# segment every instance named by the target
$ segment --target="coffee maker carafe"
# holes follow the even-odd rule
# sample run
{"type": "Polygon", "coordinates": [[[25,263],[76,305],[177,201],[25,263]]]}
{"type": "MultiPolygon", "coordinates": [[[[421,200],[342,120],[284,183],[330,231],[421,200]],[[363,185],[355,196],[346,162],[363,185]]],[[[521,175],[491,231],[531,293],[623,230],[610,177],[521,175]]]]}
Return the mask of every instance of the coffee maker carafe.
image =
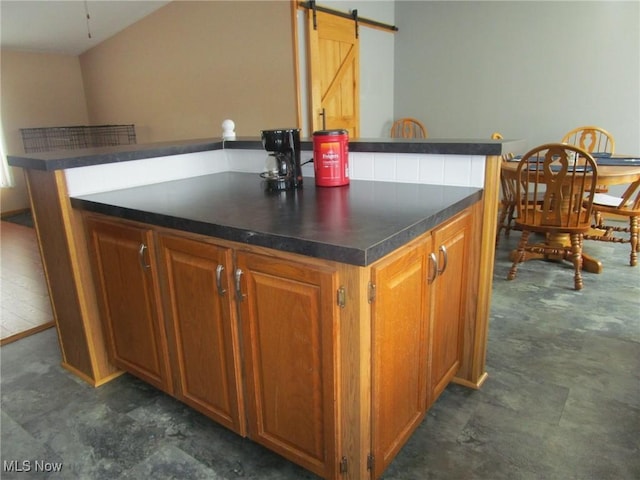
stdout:
{"type": "Polygon", "coordinates": [[[265,181],[265,189],[272,191],[290,190],[302,187],[303,180],[302,175],[300,153],[300,129],[280,129],[276,130],[262,130],[262,140],[263,146],[275,160],[275,166],[260,174],[265,181]]]}

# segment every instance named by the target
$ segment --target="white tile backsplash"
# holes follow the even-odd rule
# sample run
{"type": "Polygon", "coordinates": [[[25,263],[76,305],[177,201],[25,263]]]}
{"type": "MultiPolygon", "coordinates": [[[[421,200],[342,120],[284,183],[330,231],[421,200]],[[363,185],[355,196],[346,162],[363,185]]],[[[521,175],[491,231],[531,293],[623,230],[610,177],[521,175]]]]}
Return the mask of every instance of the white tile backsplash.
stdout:
{"type": "Polygon", "coordinates": [[[439,185],[444,184],[445,160],[444,162],[445,157],[442,155],[420,155],[419,164],[419,178],[418,183],[431,184],[439,185]]]}
{"type": "MultiPolygon", "coordinates": [[[[65,170],[69,194],[75,196],[125,188],[227,171],[260,173],[263,169],[268,154],[260,150],[244,150],[229,149],[154,158],[69,169],[65,170]]],[[[412,154],[349,152],[350,178],[356,180],[389,181],[443,185],[483,187],[485,156],[412,154]]],[[[303,166],[303,176],[313,176],[313,163],[303,166]]],[[[313,157],[311,152],[302,151],[301,158],[303,163],[313,157]]]]}
{"type": "Polygon", "coordinates": [[[404,183],[419,183],[420,155],[407,154],[400,157],[396,156],[396,181],[404,183]]]}
{"type": "Polygon", "coordinates": [[[374,153],[349,152],[350,179],[366,180],[374,180],[374,153]]]}
{"type": "Polygon", "coordinates": [[[127,188],[204,175],[228,171],[229,167],[224,149],[186,154],[158,157],[99,165],[66,169],[65,174],[69,195],[74,196],[127,188]]]}
{"type": "Polygon", "coordinates": [[[484,187],[486,157],[482,156],[471,156],[471,179],[470,186],[477,187],[484,187]]]}
{"type": "Polygon", "coordinates": [[[471,181],[471,164],[470,157],[466,156],[445,155],[444,164],[444,182],[449,185],[463,186],[470,185],[471,181]]]}
{"type": "Polygon", "coordinates": [[[414,154],[370,153],[350,152],[351,179],[366,180],[389,181],[443,185],[484,187],[484,172],[485,156],[449,155],[414,154]]]}
{"type": "Polygon", "coordinates": [[[268,155],[267,151],[253,150],[244,150],[228,149],[223,151],[225,152],[229,168],[229,171],[240,172],[251,172],[258,173],[263,172],[268,155]]]}
{"type": "Polygon", "coordinates": [[[396,155],[387,153],[374,153],[373,157],[374,163],[374,175],[373,180],[380,181],[395,181],[397,172],[396,165],[396,155]]]}

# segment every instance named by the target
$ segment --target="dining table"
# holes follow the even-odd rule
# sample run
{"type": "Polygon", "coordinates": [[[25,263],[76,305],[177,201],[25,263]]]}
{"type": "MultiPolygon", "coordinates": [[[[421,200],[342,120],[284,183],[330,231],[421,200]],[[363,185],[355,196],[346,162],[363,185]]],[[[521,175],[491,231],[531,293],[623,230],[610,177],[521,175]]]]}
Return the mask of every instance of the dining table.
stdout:
{"type": "MultiPolygon", "coordinates": [[[[597,163],[597,183],[599,187],[604,186],[624,185],[632,183],[640,179],[640,155],[600,154],[591,154],[597,163]]],[[[592,273],[602,273],[603,265],[601,261],[583,250],[583,263],[582,270],[592,273]]],[[[515,179],[520,157],[516,156],[507,161],[503,161],[501,165],[501,172],[507,178],[515,179]]],[[[546,245],[570,245],[569,234],[549,234],[544,241],[546,245]]],[[[526,252],[523,261],[538,259],[559,261],[563,259],[540,253],[526,252]]],[[[516,258],[517,251],[513,250],[510,255],[511,261],[516,258]]]]}

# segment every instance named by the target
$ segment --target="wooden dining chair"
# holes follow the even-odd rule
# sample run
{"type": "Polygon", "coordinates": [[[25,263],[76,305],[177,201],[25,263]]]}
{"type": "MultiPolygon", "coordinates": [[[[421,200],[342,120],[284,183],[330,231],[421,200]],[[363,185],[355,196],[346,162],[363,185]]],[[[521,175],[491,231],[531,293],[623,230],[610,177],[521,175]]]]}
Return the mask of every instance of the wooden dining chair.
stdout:
{"type": "Polygon", "coordinates": [[[523,231],[512,266],[507,276],[508,281],[515,279],[519,264],[526,260],[528,254],[541,255],[544,259],[569,260],[574,264],[574,289],[581,290],[583,286],[582,273],[582,256],[583,236],[591,228],[591,215],[597,180],[597,164],[589,153],[578,147],[561,143],[551,143],[536,147],[525,154],[519,164],[516,173],[518,181],[516,185],[516,211],[515,225],[523,231]],[[532,232],[546,235],[546,241],[536,244],[530,244],[529,240],[532,232]],[[543,199],[541,203],[537,199],[541,193],[543,199]],[[578,158],[574,163],[572,156],[578,158]]]}
{"type": "Polygon", "coordinates": [[[588,240],[622,243],[629,243],[631,248],[629,265],[633,267],[637,265],[639,246],[638,238],[639,234],[640,204],[640,180],[637,180],[627,188],[621,197],[600,193],[596,193],[593,205],[595,222],[591,229],[600,230],[602,234],[585,234],[584,238],[588,240]],[[616,225],[614,220],[610,219],[607,215],[623,216],[628,218],[628,227],[623,224],[616,225]],[[629,236],[615,236],[614,232],[625,233],[629,236]]]}
{"type": "Polygon", "coordinates": [[[614,154],[615,150],[615,141],[612,134],[600,127],[594,126],[580,126],[566,133],[560,142],[578,146],[589,153],[605,153],[614,154]]]}
{"type": "MultiPolygon", "coordinates": [[[[498,221],[496,234],[495,247],[499,246],[500,235],[503,230],[504,234],[507,238],[514,226],[513,223],[515,217],[516,205],[516,191],[517,177],[501,167],[500,176],[500,199],[498,213],[498,221]]],[[[501,156],[503,162],[512,162],[515,157],[514,153],[508,152],[501,156]]],[[[499,140],[503,139],[502,133],[494,132],[491,137],[492,139],[499,140]]],[[[542,200],[541,192],[538,196],[538,201],[542,200]]]]}
{"type": "MultiPolygon", "coordinates": [[[[504,231],[505,236],[509,236],[515,212],[515,202],[516,186],[515,177],[511,177],[505,174],[504,170],[501,168],[500,179],[500,200],[498,212],[498,221],[496,235],[495,246],[498,247],[501,232],[504,231]]],[[[514,157],[514,153],[506,153],[501,156],[503,162],[511,161],[514,157]]],[[[491,135],[491,139],[498,140],[503,140],[503,135],[499,132],[495,132],[491,135]]]]}
{"type": "Polygon", "coordinates": [[[392,126],[390,132],[390,136],[393,138],[427,138],[427,130],[421,122],[414,118],[410,118],[401,118],[395,121],[392,126]]]}
{"type": "MultiPolygon", "coordinates": [[[[594,154],[602,154],[604,153],[612,155],[615,153],[615,141],[613,135],[603,128],[596,126],[580,126],[566,133],[560,142],[578,146],[589,153],[594,154]]],[[[605,185],[599,185],[596,192],[607,192],[609,188],[605,185]]],[[[595,156],[597,162],[597,156],[595,156]]]]}

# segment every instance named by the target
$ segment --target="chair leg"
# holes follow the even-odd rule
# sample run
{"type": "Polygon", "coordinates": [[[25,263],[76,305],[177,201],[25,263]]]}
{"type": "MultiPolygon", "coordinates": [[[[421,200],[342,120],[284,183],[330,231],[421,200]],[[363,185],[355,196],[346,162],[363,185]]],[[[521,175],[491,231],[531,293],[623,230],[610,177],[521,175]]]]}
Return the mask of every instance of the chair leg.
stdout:
{"type": "Polygon", "coordinates": [[[574,266],[574,286],[575,290],[581,290],[583,287],[583,282],[581,273],[583,260],[582,257],[582,234],[570,234],[571,244],[571,259],[574,266]]]}
{"type": "Polygon", "coordinates": [[[631,247],[630,262],[630,266],[636,266],[638,258],[639,238],[639,222],[637,216],[631,216],[630,219],[630,241],[631,247]]]}
{"type": "Polygon", "coordinates": [[[509,236],[512,226],[515,215],[514,216],[515,209],[515,205],[511,203],[508,207],[506,224],[505,229],[505,236],[509,236]]]}
{"type": "Polygon", "coordinates": [[[525,255],[525,248],[527,244],[530,232],[523,229],[521,238],[517,248],[516,256],[515,257],[512,266],[509,271],[507,276],[507,280],[511,280],[515,279],[517,272],[518,264],[524,261],[525,255]]]}
{"type": "Polygon", "coordinates": [[[597,210],[595,210],[593,216],[594,214],[594,218],[595,226],[597,228],[605,229],[604,228],[602,225],[602,214],[597,210]]]}
{"type": "Polygon", "coordinates": [[[501,231],[506,228],[505,223],[505,221],[507,217],[507,210],[508,210],[507,206],[503,203],[502,204],[499,212],[498,225],[496,235],[496,239],[495,244],[496,248],[499,244],[499,240],[501,231]]]}

